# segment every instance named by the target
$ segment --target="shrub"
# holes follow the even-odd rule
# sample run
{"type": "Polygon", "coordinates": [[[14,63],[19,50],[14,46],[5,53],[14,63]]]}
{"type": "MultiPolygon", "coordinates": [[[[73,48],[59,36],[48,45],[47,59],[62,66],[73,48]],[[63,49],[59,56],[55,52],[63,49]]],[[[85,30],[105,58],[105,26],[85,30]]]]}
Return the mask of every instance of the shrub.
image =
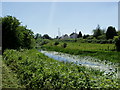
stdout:
{"type": "Polygon", "coordinates": [[[87,40],[88,43],[91,43],[93,41],[91,40],[87,40]]]}
{"type": "Polygon", "coordinates": [[[119,51],[120,51],[120,36],[118,37],[116,37],[115,40],[116,50],[119,51]]]}
{"type": "Polygon", "coordinates": [[[96,40],[96,43],[100,43],[101,41],[100,40],[96,40]]]}
{"type": "Polygon", "coordinates": [[[42,41],[41,44],[42,45],[49,43],[48,41],[42,41]]]}
{"type": "Polygon", "coordinates": [[[54,45],[58,45],[59,43],[57,40],[54,44],[54,45]]]}
{"type": "Polygon", "coordinates": [[[61,46],[64,48],[68,47],[67,46],[67,43],[65,43],[61,46]]]}
{"type": "Polygon", "coordinates": [[[113,39],[109,39],[108,42],[108,43],[112,44],[114,42],[113,39]]]}
{"type": "Polygon", "coordinates": [[[107,40],[100,40],[100,44],[106,44],[107,42],[107,40]]]}

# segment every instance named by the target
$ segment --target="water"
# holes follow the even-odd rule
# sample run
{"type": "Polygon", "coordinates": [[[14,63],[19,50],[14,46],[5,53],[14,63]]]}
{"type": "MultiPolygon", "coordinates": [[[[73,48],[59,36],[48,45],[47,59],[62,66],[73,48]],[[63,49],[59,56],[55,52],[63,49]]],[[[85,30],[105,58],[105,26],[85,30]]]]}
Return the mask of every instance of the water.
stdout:
{"type": "Polygon", "coordinates": [[[102,71],[104,71],[105,74],[115,73],[115,71],[117,76],[117,64],[115,64],[111,62],[105,60],[103,61],[100,60],[89,56],[81,57],[78,55],[72,55],[59,52],[51,51],[45,51],[39,50],[39,51],[49,57],[59,61],[70,62],[72,62],[78,65],[82,65],[87,67],[90,68],[88,67],[92,68],[102,71]]]}

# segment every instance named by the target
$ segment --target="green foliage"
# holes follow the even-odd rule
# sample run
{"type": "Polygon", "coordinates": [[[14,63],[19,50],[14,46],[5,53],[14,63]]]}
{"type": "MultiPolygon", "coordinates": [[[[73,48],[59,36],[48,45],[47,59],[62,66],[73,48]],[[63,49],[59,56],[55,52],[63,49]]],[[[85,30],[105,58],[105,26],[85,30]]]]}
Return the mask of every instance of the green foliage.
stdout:
{"type": "Polygon", "coordinates": [[[35,39],[42,38],[41,34],[37,33],[37,35],[36,33],[34,37],[35,39]]]}
{"type": "Polygon", "coordinates": [[[44,34],[42,38],[45,39],[51,39],[51,38],[48,34],[44,34]]]}
{"type": "MultiPolygon", "coordinates": [[[[106,60],[117,63],[120,63],[120,57],[119,59],[120,53],[115,51],[115,49],[116,49],[114,44],[107,44],[91,43],[85,43],[75,42],[77,43],[73,42],[69,42],[63,41],[58,43],[60,44],[56,46],[53,46],[50,44],[55,42],[51,41],[49,43],[43,46],[42,45],[42,49],[46,48],[44,49],[60,52],[67,53],[77,55],[86,56],[90,56],[95,57],[102,60],[106,60]],[[65,48],[63,48],[60,46],[64,44],[62,43],[67,43],[67,47],[65,48]]],[[[101,39],[100,42],[102,43],[101,39]]],[[[105,42],[107,41],[102,41],[105,42]]]]}
{"type": "Polygon", "coordinates": [[[104,34],[104,30],[100,29],[100,28],[99,24],[95,30],[93,30],[93,36],[98,39],[98,37],[104,34]]]}
{"type": "Polygon", "coordinates": [[[119,51],[120,51],[120,36],[116,37],[115,36],[115,40],[116,50],[119,51]]]}
{"type": "Polygon", "coordinates": [[[120,31],[119,32],[118,30],[117,35],[120,36],[120,31]]]}
{"type": "Polygon", "coordinates": [[[57,40],[54,44],[54,45],[58,45],[59,43],[57,40]]]}
{"type": "Polygon", "coordinates": [[[109,39],[113,39],[115,37],[113,36],[117,36],[117,33],[115,27],[109,26],[106,32],[106,38],[109,39]]]}
{"type": "Polygon", "coordinates": [[[50,42],[46,40],[45,40],[43,40],[40,45],[45,45],[46,44],[50,42]]]}
{"type": "Polygon", "coordinates": [[[78,38],[82,37],[82,35],[81,31],[80,31],[77,37],[78,38]]]}
{"type": "Polygon", "coordinates": [[[97,39],[100,40],[102,39],[103,41],[103,39],[106,40],[106,35],[104,34],[99,36],[98,35],[97,39]]]}
{"type": "Polygon", "coordinates": [[[90,35],[84,35],[83,38],[84,39],[88,38],[90,35]]]}
{"type": "Polygon", "coordinates": [[[62,47],[65,48],[67,47],[67,43],[63,43],[62,47]]]}
{"type": "Polygon", "coordinates": [[[33,34],[34,33],[30,30],[26,28],[28,27],[24,26],[20,26],[20,21],[14,17],[10,16],[5,16],[7,17],[3,17],[2,20],[2,34],[3,44],[2,42],[3,47],[3,51],[8,48],[9,49],[14,49],[23,48],[27,48],[29,49],[33,47],[35,43],[33,42],[35,42],[33,34]]]}
{"type": "Polygon", "coordinates": [[[4,62],[10,67],[12,71],[16,73],[20,81],[20,83],[26,86],[26,88],[37,89],[43,89],[47,90],[50,89],[54,90],[58,89],[63,90],[79,89],[90,88],[119,88],[118,84],[118,80],[116,78],[112,78],[112,76],[104,75],[102,71],[101,73],[99,70],[88,69],[82,66],[79,66],[72,63],[69,63],[61,62],[51,59],[44,55],[40,53],[36,50],[23,50],[19,51],[13,50],[6,50],[4,53],[3,58],[4,62]]]}
{"type": "Polygon", "coordinates": [[[0,72],[2,75],[2,87],[0,88],[26,88],[24,86],[20,85],[19,80],[19,78],[18,80],[16,74],[11,71],[9,67],[4,64],[4,62],[2,62],[2,73],[0,72]]]}

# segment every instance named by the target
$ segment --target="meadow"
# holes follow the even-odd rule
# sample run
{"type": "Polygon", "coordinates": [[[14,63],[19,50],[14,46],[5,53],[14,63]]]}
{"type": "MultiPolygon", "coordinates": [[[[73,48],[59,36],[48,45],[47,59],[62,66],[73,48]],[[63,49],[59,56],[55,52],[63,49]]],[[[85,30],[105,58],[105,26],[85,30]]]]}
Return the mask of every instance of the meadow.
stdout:
{"type": "MultiPolygon", "coordinates": [[[[3,61],[6,65],[16,76],[20,85],[30,89],[30,88],[43,89],[49,90],[50,89],[54,90],[58,89],[63,90],[77,89],[75,90],[87,88],[89,89],[92,88],[99,88],[115,89],[120,88],[118,79],[114,77],[112,76],[114,75],[105,74],[107,75],[102,74],[105,72],[100,72],[99,70],[95,70],[91,68],[89,68],[89,69],[85,67],[80,65],[76,65],[72,63],[62,62],[49,58],[43,54],[34,49],[29,50],[21,49],[20,51],[14,50],[10,49],[12,50],[5,50],[4,54],[3,55],[3,61]]],[[[4,82],[3,84],[5,84],[4,82]]]]}

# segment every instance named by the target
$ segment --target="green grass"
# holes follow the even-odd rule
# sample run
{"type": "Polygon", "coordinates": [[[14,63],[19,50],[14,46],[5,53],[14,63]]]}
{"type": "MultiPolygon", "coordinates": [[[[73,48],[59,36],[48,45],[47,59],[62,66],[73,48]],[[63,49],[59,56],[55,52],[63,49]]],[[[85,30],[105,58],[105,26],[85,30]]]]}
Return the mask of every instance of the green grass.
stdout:
{"type": "Polygon", "coordinates": [[[42,46],[42,49],[52,50],[54,51],[66,53],[77,55],[84,56],[90,56],[95,57],[101,60],[106,60],[116,63],[120,63],[120,57],[119,59],[120,53],[120,52],[113,51],[111,51],[115,49],[115,45],[113,44],[99,44],[87,43],[71,42],[64,42],[66,41],[62,42],[60,40],[59,45],[54,46],[56,45],[54,45],[54,41],[51,41],[51,42],[42,46]],[[67,47],[65,48],[62,47],[63,42],[64,43],[67,43],[67,47]]]}
{"type": "MultiPolygon", "coordinates": [[[[59,41],[61,40],[57,41],[59,42],[59,45],[56,46],[60,47],[61,47],[61,46],[63,43],[67,43],[67,49],[78,49],[82,51],[111,51],[115,49],[115,45],[113,44],[101,44],[91,43],[87,43],[73,42],[59,41]]],[[[53,46],[54,46],[55,41],[51,41],[53,40],[49,41],[50,42],[46,45],[53,46]]]]}
{"type": "Polygon", "coordinates": [[[68,89],[66,90],[74,89],[79,90],[77,89],[90,88],[120,88],[120,87],[118,84],[118,79],[113,77],[112,75],[103,75],[103,72],[101,72],[98,70],[90,69],[90,68],[88,69],[82,66],[74,65],[76,64],[70,63],[60,62],[53,59],[48,58],[48,57],[41,53],[36,50],[23,50],[19,51],[13,50],[6,50],[3,56],[5,64],[12,70],[12,72],[16,73],[16,74],[19,79],[20,84],[25,85],[26,88],[52,89],[54,90],[58,89],[63,90],[68,89]]]}

